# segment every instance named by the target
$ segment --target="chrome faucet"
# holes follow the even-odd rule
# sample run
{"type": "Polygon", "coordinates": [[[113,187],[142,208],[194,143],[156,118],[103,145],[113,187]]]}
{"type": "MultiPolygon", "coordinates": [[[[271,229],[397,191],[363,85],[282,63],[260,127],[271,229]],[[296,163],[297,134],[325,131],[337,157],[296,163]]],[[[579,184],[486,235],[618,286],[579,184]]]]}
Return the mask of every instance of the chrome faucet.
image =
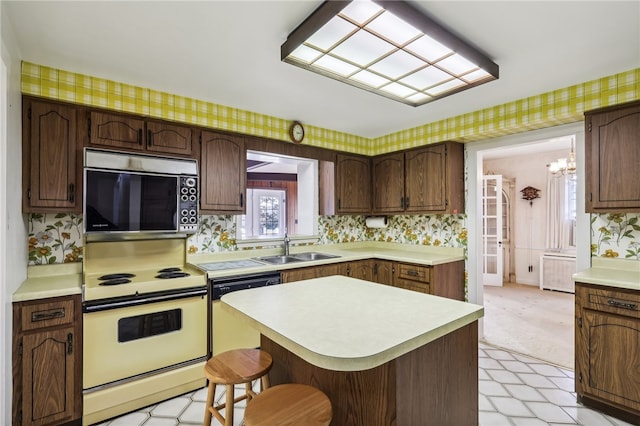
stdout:
{"type": "Polygon", "coordinates": [[[289,256],[290,241],[291,241],[287,234],[288,233],[285,233],[284,240],[284,254],[285,256],[289,256]]]}

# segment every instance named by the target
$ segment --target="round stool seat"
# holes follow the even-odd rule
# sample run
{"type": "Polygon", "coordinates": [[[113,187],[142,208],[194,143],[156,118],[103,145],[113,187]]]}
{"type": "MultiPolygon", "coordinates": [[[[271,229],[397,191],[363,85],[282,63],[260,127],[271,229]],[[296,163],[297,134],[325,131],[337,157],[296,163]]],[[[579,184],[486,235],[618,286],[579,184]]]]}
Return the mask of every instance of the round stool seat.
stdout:
{"type": "Polygon", "coordinates": [[[272,363],[272,358],[270,354],[264,351],[257,349],[238,349],[224,352],[213,357],[205,364],[205,375],[209,380],[219,384],[240,384],[257,379],[263,376],[271,369],[272,363]]]}
{"type": "Polygon", "coordinates": [[[328,397],[320,390],[308,385],[298,384],[282,384],[270,388],[256,395],[246,407],[244,417],[244,426],[271,426],[276,425],[281,426],[294,425],[317,426],[325,426],[330,424],[332,416],[332,408],[328,397]]]}
{"type": "Polygon", "coordinates": [[[272,366],[272,358],[270,354],[258,349],[238,349],[224,352],[217,355],[208,360],[204,368],[204,373],[209,382],[204,421],[204,426],[210,426],[213,415],[222,425],[233,426],[234,404],[245,399],[249,401],[257,395],[252,388],[252,381],[260,378],[262,390],[269,388],[268,373],[272,366]],[[221,404],[214,404],[216,385],[224,385],[226,390],[225,402],[221,404]],[[245,384],[246,391],[236,398],[234,385],[245,384]],[[224,416],[219,412],[224,409],[224,416]]]}

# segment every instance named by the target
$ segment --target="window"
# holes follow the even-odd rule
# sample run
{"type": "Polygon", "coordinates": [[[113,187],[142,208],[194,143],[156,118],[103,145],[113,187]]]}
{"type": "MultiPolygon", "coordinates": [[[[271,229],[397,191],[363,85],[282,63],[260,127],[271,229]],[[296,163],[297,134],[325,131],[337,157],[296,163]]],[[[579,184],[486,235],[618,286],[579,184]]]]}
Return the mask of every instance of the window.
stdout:
{"type": "Polygon", "coordinates": [[[241,216],[240,235],[243,237],[251,236],[256,237],[266,237],[270,236],[277,237],[285,234],[286,222],[286,191],[282,190],[273,190],[253,189],[249,188],[247,191],[247,215],[241,216]]]}
{"type": "Polygon", "coordinates": [[[285,233],[295,237],[317,237],[318,209],[318,161],[310,159],[256,151],[247,151],[247,209],[245,215],[236,216],[236,240],[241,244],[244,239],[249,245],[253,239],[282,239],[285,233]]]}

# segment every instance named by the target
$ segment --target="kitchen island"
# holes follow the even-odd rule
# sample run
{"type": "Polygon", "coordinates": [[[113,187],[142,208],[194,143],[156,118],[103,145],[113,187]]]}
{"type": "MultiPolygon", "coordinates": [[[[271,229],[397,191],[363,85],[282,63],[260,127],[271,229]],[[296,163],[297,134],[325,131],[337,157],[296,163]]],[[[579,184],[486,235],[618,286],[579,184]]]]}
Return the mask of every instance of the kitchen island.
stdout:
{"type": "Polygon", "coordinates": [[[306,383],[317,387],[327,394],[333,405],[333,424],[378,426],[397,425],[478,425],[478,353],[477,320],[484,314],[481,306],[341,276],[326,277],[235,292],[222,296],[223,308],[251,323],[261,334],[261,347],[273,356],[274,364],[270,374],[271,384],[290,383],[306,383]]]}

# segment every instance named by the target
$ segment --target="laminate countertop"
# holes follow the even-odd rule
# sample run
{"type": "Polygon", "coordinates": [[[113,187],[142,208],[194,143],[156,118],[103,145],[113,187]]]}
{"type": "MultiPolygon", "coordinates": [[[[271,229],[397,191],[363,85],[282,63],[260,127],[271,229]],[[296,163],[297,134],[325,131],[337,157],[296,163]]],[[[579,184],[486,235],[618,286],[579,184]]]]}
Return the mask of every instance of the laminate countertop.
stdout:
{"type": "Polygon", "coordinates": [[[82,263],[78,262],[74,263],[31,266],[27,268],[27,278],[15,292],[12,297],[12,302],[19,302],[54,297],[73,295],[82,293],[82,263]]]}
{"type": "Polygon", "coordinates": [[[278,285],[251,289],[229,293],[222,297],[222,308],[250,322],[262,334],[315,366],[336,371],[360,371],[376,367],[401,356],[481,318],[485,312],[482,306],[342,276],[331,276],[278,285]]]}
{"type": "Polygon", "coordinates": [[[612,259],[592,258],[592,267],[583,271],[577,273],[572,276],[574,282],[599,285],[640,291],[640,262],[636,261],[620,259],[612,259]]]}
{"type": "Polygon", "coordinates": [[[254,259],[271,255],[280,255],[284,252],[282,248],[267,249],[188,255],[188,262],[207,271],[207,276],[211,278],[300,268],[376,258],[377,259],[432,266],[464,260],[464,250],[460,248],[427,246],[380,242],[358,242],[354,243],[330,244],[322,244],[291,247],[291,255],[306,252],[315,252],[324,253],[335,256],[327,259],[297,262],[285,264],[268,264],[254,259]],[[207,269],[208,264],[225,263],[232,262],[242,267],[223,269],[217,269],[213,264],[211,270],[207,269]],[[252,261],[250,267],[245,267],[246,261],[252,261]]]}

